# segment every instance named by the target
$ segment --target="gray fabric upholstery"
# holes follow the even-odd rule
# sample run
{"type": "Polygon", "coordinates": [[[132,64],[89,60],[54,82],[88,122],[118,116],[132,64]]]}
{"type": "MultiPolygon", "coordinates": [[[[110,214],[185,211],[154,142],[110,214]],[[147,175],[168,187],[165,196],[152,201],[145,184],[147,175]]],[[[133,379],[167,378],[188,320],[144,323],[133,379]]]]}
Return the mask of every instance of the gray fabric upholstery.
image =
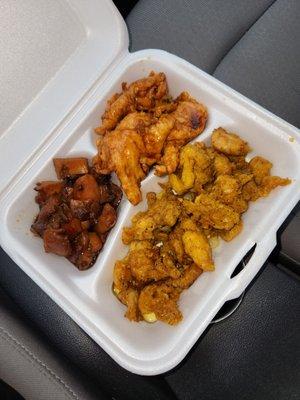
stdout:
{"type": "Polygon", "coordinates": [[[132,374],[119,366],[55,303],[6,255],[0,247],[0,282],[1,286],[29,320],[34,322],[36,328],[40,330],[50,345],[72,362],[78,369],[87,373],[89,377],[114,398],[120,400],[140,400],[146,392],[148,400],[169,400],[170,396],[167,384],[161,377],[154,377],[148,378],[132,374]]]}
{"type": "Polygon", "coordinates": [[[283,257],[290,263],[297,264],[300,268],[300,202],[296,208],[295,208],[286,222],[285,226],[283,227],[282,232],[280,236],[281,252],[283,257]]]}
{"type": "Polygon", "coordinates": [[[299,316],[300,312],[300,281],[269,263],[247,292],[239,308],[230,318],[212,327],[209,331],[195,347],[181,366],[166,377],[177,398],[187,400],[294,400],[299,399],[300,387],[300,344],[298,339],[300,334],[299,316]]]}
{"type": "Polygon", "coordinates": [[[222,58],[275,0],[208,0],[140,0],[129,15],[126,21],[129,29],[132,51],[147,48],[154,48],[163,49],[180,56],[208,72],[212,73],[222,58]]]}
{"type": "Polygon", "coordinates": [[[300,0],[277,0],[230,51],[218,66],[214,74],[217,78],[244,94],[297,127],[300,127],[300,25],[300,0]]]}
{"type": "MultiPolygon", "coordinates": [[[[91,384],[89,378],[75,370],[63,356],[58,354],[45,343],[42,339],[22,318],[18,311],[0,288],[0,378],[18,391],[25,399],[32,400],[98,400],[107,398],[101,393],[91,384]]],[[[24,290],[23,294],[26,295],[24,290]]]]}

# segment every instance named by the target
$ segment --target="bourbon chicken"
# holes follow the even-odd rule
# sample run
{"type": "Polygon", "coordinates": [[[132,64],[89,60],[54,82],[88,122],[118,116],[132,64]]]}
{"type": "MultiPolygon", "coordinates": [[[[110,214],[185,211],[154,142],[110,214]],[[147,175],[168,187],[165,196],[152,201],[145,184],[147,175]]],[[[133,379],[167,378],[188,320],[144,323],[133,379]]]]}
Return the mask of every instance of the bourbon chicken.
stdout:
{"type": "Polygon", "coordinates": [[[122,190],[110,181],[110,175],[99,175],[94,169],[89,167],[87,159],[83,158],[55,158],[54,165],[59,181],[45,181],[37,183],[35,189],[37,193],[35,200],[40,210],[31,227],[31,231],[43,238],[45,252],[65,257],[80,270],[86,270],[94,264],[110,230],[115,225],[117,218],[117,209],[122,197],[122,190]]]}
{"type": "Polygon", "coordinates": [[[208,117],[206,107],[194,99],[186,92],[181,93],[176,99],[172,99],[169,93],[165,74],[151,72],[148,77],[138,80],[128,85],[124,83],[122,87],[122,93],[116,94],[109,100],[104,114],[102,118],[102,124],[94,131],[101,136],[97,142],[98,152],[93,161],[95,170],[102,174],[116,173],[123,189],[129,201],[134,205],[138,204],[142,199],[140,188],[140,183],[147,175],[151,167],[154,167],[155,175],[173,174],[178,165],[180,148],[203,131],[208,117]]]}

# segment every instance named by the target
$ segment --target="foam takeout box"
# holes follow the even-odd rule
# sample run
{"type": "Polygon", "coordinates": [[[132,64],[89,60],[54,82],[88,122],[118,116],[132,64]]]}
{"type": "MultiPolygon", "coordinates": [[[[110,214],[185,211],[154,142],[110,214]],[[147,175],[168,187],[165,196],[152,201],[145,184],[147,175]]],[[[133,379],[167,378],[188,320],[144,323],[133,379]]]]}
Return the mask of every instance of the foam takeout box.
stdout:
{"type": "MultiPolygon", "coordinates": [[[[157,50],[146,50],[134,53],[128,52],[128,35],[125,23],[110,0],[59,0],[36,2],[30,0],[14,11],[7,2],[1,17],[14,28],[7,33],[7,40],[1,42],[1,55],[11,62],[3,64],[2,85],[6,95],[6,103],[2,108],[0,142],[0,219],[0,244],[14,261],[120,365],[132,372],[145,375],[154,375],[170,370],[182,360],[221,307],[226,301],[238,297],[252,280],[276,244],[276,231],[300,198],[300,136],[297,129],[187,62],[169,53],[157,50]],[[231,242],[221,244],[214,252],[216,271],[202,275],[189,290],[182,294],[179,304],[185,319],[176,327],[163,324],[131,323],[123,317],[125,310],[113,295],[111,289],[114,260],[123,256],[127,252],[120,239],[122,227],[128,224],[133,213],[145,208],[145,201],[133,208],[124,198],[120,206],[118,220],[95,264],[90,270],[80,272],[64,258],[44,253],[42,241],[30,234],[30,226],[37,211],[33,189],[37,181],[55,179],[52,157],[82,155],[90,158],[96,154],[94,128],[98,125],[108,97],[119,90],[123,81],[131,82],[148,74],[152,70],[166,72],[171,94],[175,96],[185,90],[208,107],[209,117],[207,127],[199,139],[207,141],[213,129],[220,126],[238,133],[249,142],[253,150],[250,156],[260,154],[275,163],[271,173],[292,179],[292,185],[273,191],[270,196],[252,204],[244,217],[244,228],[241,234],[231,242]],[[248,251],[256,245],[255,249],[245,268],[231,279],[232,272],[248,251]]],[[[157,177],[149,175],[142,184],[143,195],[150,190],[159,190],[157,177]]]]}

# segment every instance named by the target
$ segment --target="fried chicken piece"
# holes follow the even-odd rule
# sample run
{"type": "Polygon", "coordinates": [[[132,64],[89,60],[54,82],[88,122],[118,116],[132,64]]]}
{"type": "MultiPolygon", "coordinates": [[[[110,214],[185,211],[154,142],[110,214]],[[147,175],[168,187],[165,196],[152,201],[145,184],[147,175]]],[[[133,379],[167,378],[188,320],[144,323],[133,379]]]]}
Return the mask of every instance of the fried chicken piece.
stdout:
{"type": "Polygon", "coordinates": [[[181,225],[181,223],[177,223],[173,230],[168,234],[164,244],[171,254],[173,254],[181,265],[185,264],[187,261],[187,256],[185,252],[182,240],[182,235],[184,231],[181,225]]]}
{"type": "Polygon", "coordinates": [[[245,185],[247,183],[253,179],[253,174],[249,173],[239,172],[235,172],[233,175],[235,179],[239,182],[241,187],[245,185]]]}
{"type": "Polygon", "coordinates": [[[141,201],[140,184],[152,165],[156,164],[155,173],[161,175],[175,171],[179,161],[179,150],[185,144],[203,131],[207,118],[207,112],[205,107],[190,96],[187,92],[183,92],[174,102],[168,96],[168,91],[165,74],[159,74],[151,73],[149,77],[137,81],[128,86],[124,84],[122,94],[113,96],[102,118],[103,122],[102,126],[96,128],[96,132],[105,136],[97,142],[98,154],[93,161],[96,172],[104,173],[116,172],[122,187],[130,202],[135,205],[141,201]],[[147,113],[140,110],[149,111],[147,113]]]}
{"type": "Polygon", "coordinates": [[[238,197],[236,197],[230,205],[237,213],[241,214],[247,211],[248,207],[248,203],[241,195],[238,197]]]}
{"type": "Polygon", "coordinates": [[[126,300],[127,310],[125,314],[125,317],[129,319],[130,321],[134,321],[138,322],[142,319],[139,310],[138,304],[139,294],[137,290],[132,288],[131,288],[127,291],[126,296],[126,300]]]}
{"type": "Polygon", "coordinates": [[[196,197],[195,202],[184,200],[184,207],[187,213],[192,215],[195,220],[199,220],[203,228],[206,229],[212,228],[229,230],[236,224],[240,221],[240,217],[238,213],[231,207],[224,204],[217,200],[211,195],[203,193],[196,197]]]}
{"type": "Polygon", "coordinates": [[[204,130],[208,116],[206,107],[200,103],[190,96],[187,92],[183,92],[175,101],[179,104],[176,109],[172,114],[175,120],[175,124],[174,128],[168,138],[169,142],[173,141],[182,143],[181,146],[185,144],[201,133],[204,130]]]}
{"type": "Polygon", "coordinates": [[[224,230],[220,232],[220,235],[222,239],[228,242],[232,240],[238,235],[239,235],[243,228],[243,222],[241,221],[235,225],[229,230],[224,230]]]}
{"type": "Polygon", "coordinates": [[[155,174],[158,176],[162,176],[168,173],[170,174],[174,172],[176,169],[178,165],[179,161],[179,152],[178,145],[174,142],[168,142],[165,146],[163,155],[161,158],[160,163],[155,166],[155,174]]]}
{"type": "Polygon", "coordinates": [[[237,156],[246,155],[250,150],[249,145],[236,134],[227,132],[224,128],[219,128],[214,130],[211,139],[213,148],[220,152],[226,154],[224,155],[237,156]]]}
{"type": "Polygon", "coordinates": [[[256,184],[260,185],[261,184],[264,177],[270,175],[270,172],[273,165],[271,162],[259,156],[256,156],[250,160],[249,165],[251,169],[256,184]]]}
{"type": "Polygon", "coordinates": [[[124,316],[131,321],[139,322],[142,318],[139,312],[138,305],[138,290],[132,286],[132,280],[133,278],[129,267],[126,260],[118,261],[115,264],[113,275],[113,292],[116,296],[123,304],[127,306],[127,310],[124,316]]]}
{"type": "Polygon", "coordinates": [[[171,115],[162,115],[155,124],[151,125],[148,129],[144,136],[144,140],[147,156],[154,156],[159,160],[161,156],[161,152],[164,146],[165,142],[167,138],[174,126],[175,121],[171,115]]]}
{"type": "Polygon", "coordinates": [[[130,250],[128,257],[128,265],[130,268],[132,275],[138,282],[143,284],[148,283],[152,281],[157,281],[172,276],[172,275],[178,277],[179,273],[174,264],[173,265],[167,262],[166,257],[160,257],[160,250],[157,248],[151,247],[153,248],[141,248],[137,250],[130,250]]]}
{"type": "Polygon", "coordinates": [[[291,180],[287,178],[283,178],[276,176],[271,176],[267,175],[262,178],[260,185],[257,185],[254,180],[250,181],[243,186],[242,193],[243,198],[247,201],[255,201],[261,197],[267,197],[272,190],[279,186],[285,186],[291,183],[291,180]]]}
{"type": "Polygon", "coordinates": [[[116,130],[133,130],[139,132],[137,133],[141,133],[145,132],[146,127],[150,126],[153,122],[155,122],[154,118],[148,113],[144,112],[133,112],[128,114],[119,122],[119,123],[116,128],[116,130]]]}
{"type": "Polygon", "coordinates": [[[182,170],[181,177],[175,174],[170,174],[169,181],[172,188],[177,194],[182,195],[194,186],[195,180],[197,181],[196,185],[197,187],[201,186],[206,183],[210,178],[209,170],[210,160],[206,153],[204,149],[198,146],[194,145],[186,145],[181,149],[180,154],[180,159],[179,166],[182,170]]]}
{"type": "Polygon", "coordinates": [[[136,110],[148,110],[155,107],[156,101],[160,100],[166,95],[168,90],[165,73],[157,73],[151,72],[147,78],[143,78],[134,82],[127,87],[127,83],[122,85],[123,93],[118,95],[114,95],[108,102],[107,107],[102,117],[102,125],[95,129],[95,133],[103,135],[108,131],[113,130],[121,120],[127,114],[136,110]]]}
{"type": "Polygon", "coordinates": [[[138,306],[141,313],[144,319],[149,322],[154,322],[158,320],[165,322],[171,325],[174,325],[180,322],[182,318],[182,315],[178,308],[177,303],[182,289],[175,288],[163,283],[154,283],[156,284],[147,285],[141,292],[138,301],[138,306]]]}
{"type": "Polygon", "coordinates": [[[197,264],[193,263],[185,269],[182,274],[179,278],[168,281],[167,280],[168,284],[181,289],[188,289],[196,280],[202,273],[203,271],[197,264]]]}
{"type": "Polygon", "coordinates": [[[174,119],[174,127],[166,139],[166,147],[159,163],[155,170],[156,175],[160,176],[166,173],[171,174],[176,170],[178,163],[178,155],[181,147],[200,134],[204,130],[208,116],[207,111],[205,106],[199,103],[186,92],[183,92],[176,100],[178,105],[175,111],[167,117],[174,119]]]}
{"type": "Polygon", "coordinates": [[[228,159],[230,160],[233,165],[234,169],[234,171],[240,173],[250,174],[252,173],[248,162],[246,160],[244,155],[240,156],[232,156],[228,155],[228,159]]]}
{"type": "Polygon", "coordinates": [[[214,155],[213,164],[214,172],[216,176],[223,175],[231,175],[233,171],[233,166],[229,159],[223,154],[215,153],[214,155]]]}
{"type": "Polygon", "coordinates": [[[98,154],[94,160],[94,166],[97,172],[105,174],[115,171],[120,181],[122,188],[126,194],[130,202],[135,205],[139,203],[142,198],[140,190],[140,182],[145,177],[145,173],[142,168],[140,162],[140,155],[145,152],[144,144],[141,136],[136,131],[130,130],[115,130],[106,134],[100,142],[98,146],[98,154]]]}
{"type": "Polygon", "coordinates": [[[131,287],[133,277],[132,276],[130,268],[128,264],[128,259],[126,258],[120,261],[116,261],[114,268],[113,275],[113,290],[117,297],[125,304],[126,293],[127,289],[131,287]]]}
{"type": "Polygon", "coordinates": [[[233,204],[236,199],[238,198],[241,193],[241,189],[240,185],[238,181],[235,177],[228,175],[219,175],[215,181],[212,188],[211,193],[217,199],[223,203],[229,205],[233,204]]]}
{"type": "Polygon", "coordinates": [[[158,118],[164,114],[168,114],[176,110],[177,106],[176,102],[172,101],[172,98],[170,97],[168,98],[164,98],[156,103],[156,105],[153,110],[151,110],[153,114],[156,118],[158,118]]]}
{"type": "Polygon", "coordinates": [[[244,185],[242,189],[242,198],[247,201],[256,201],[260,196],[259,189],[254,180],[252,179],[245,184],[244,185]]]}
{"type": "Polygon", "coordinates": [[[285,186],[291,183],[291,180],[287,178],[283,178],[276,176],[264,176],[262,179],[261,185],[259,188],[259,192],[260,196],[264,197],[268,196],[270,192],[274,189],[279,186],[285,186]]]}
{"type": "Polygon", "coordinates": [[[154,238],[154,230],[158,228],[171,227],[175,224],[180,214],[181,210],[180,202],[178,200],[175,196],[168,196],[164,195],[159,198],[156,197],[156,201],[150,205],[147,211],[137,213],[132,219],[132,227],[124,228],[122,238],[124,244],[128,244],[134,240],[150,240],[154,238]]]}
{"type": "Polygon", "coordinates": [[[205,271],[214,271],[214,264],[212,260],[212,253],[210,245],[205,235],[199,230],[195,231],[188,231],[183,234],[182,238],[185,250],[185,251],[192,259],[196,265],[200,268],[205,271]]]}

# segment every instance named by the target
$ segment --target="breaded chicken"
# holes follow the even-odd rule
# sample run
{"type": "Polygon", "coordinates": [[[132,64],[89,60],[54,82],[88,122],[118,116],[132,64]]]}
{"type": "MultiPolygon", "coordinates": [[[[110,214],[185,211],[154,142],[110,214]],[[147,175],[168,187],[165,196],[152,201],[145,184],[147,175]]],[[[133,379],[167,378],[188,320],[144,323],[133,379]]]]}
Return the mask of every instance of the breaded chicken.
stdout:
{"type": "Polygon", "coordinates": [[[205,126],[207,118],[207,109],[190,96],[187,92],[183,92],[180,96],[173,101],[168,94],[168,91],[165,74],[150,73],[149,77],[137,81],[128,86],[123,84],[123,93],[115,96],[110,100],[107,108],[102,118],[102,125],[95,131],[104,137],[97,142],[98,154],[94,159],[95,169],[104,173],[115,172],[129,201],[135,205],[141,201],[140,182],[146,175],[151,167],[155,165],[155,174],[160,175],[174,172],[178,165],[180,148],[202,132],[205,126]]]}
{"type": "Polygon", "coordinates": [[[187,213],[191,215],[194,219],[200,221],[203,228],[207,229],[211,228],[218,229],[222,229],[229,230],[236,224],[240,221],[240,215],[231,207],[215,199],[212,195],[203,193],[196,197],[195,202],[184,200],[184,207],[187,213]]]}
{"type": "Polygon", "coordinates": [[[108,131],[115,129],[117,125],[121,120],[124,117],[130,112],[138,110],[148,110],[155,107],[156,102],[163,98],[168,91],[165,73],[157,73],[151,72],[147,78],[143,78],[134,82],[128,86],[124,82],[123,86],[123,90],[122,94],[114,95],[109,101],[106,109],[102,117],[102,125],[95,129],[95,133],[103,135],[108,131]]]}
{"type": "MultiPolygon", "coordinates": [[[[189,144],[181,148],[179,156],[174,154],[177,166],[176,171],[170,175],[168,183],[162,185],[163,191],[157,194],[151,192],[147,194],[148,209],[133,216],[131,226],[123,229],[123,242],[129,245],[129,251],[126,257],[115,265],[114,287],[119,289],[117,296],[127,307],[126,317],[130,320],[151,322],[160,321],[173,325],[179,323],[183,317],[178,306],[179,295],[191,286],[203,272],[214,270],[213,251],[222,238],[226,243],[232,240],[243,230],[242,214],[247,211],[250,202],[268,195],[275,187],[289,184],[291,180],[269,175],[273,164],[258,155],[248,162],[245,157],[250,149],[247,143],[237,136],[219,128],[212,135],[213,148],[201,143],[189,144]],[[125,280],[123,285],[118,282],[120,278],[125,280]]],[[[153,136],[149,136],[149,146],[152,140],[153,156],[168,137],[164,132],[171,128],[166,127],[172,112],[156,125],[157,131],[152,132],[153,136]]]]}
{"type": "Polygon", "coordinates": [[[107,174],[115,171],[121,183],[122,188],[133,205],[137,204],[141,201],[140,182],[145,177],[145,173],[140,163],[140,155],[145,152],[145,149],[143,141],[141,137],[136,131],[130,130],[115,130],[106,134],[98,144],[98,154],[94,159],[94,167],[98,173],[107,174]]]}
{"type": "Polygon", "coordinates": [[[166,284],[162,283],[156,283],[147,286],[141,291],[138,302],[139,309],[144,319],[148,322],[154,322],[158,320],[165,322],[171,325],[174,325],[181,321],[182,315],[178,308],[177,302],[181,291],[181,289],[172,287],[166,284]]]}
{"type": "Polygon", "coordinates": [[[222,153],[226,155],[237,156],[246,155],[250,150],[249,145],[236,134],[227,132],[224,128],[219,128],[214,130],[211,139],[213,148],[222,153]]]}
{"type": "Polygon", "coordinates": [[[262,182],[262,180],[265,176],[269,176],[270,174],[271,169],[273,165],[271,162],[259,156],[256,156],[250,160],[249,165],[255,181],[259,186],[262,182]]]}
{"type": "Polygon", "coordinates": [[[198,267],[205,271],[210,271],[214,270],[214,265],[212,259],[212,253],[210,245],[206,237],[200,230],[192,231],[188,230],[183,234],[182,238],[184,246],[185,251],[192,259],[197,266],[198,267]]]}
{"type": "Polygon", "coordinates": [[[168,195],[163,195],[151,204],[147,211],[137,213],[132,219],[132,226],[129,228],[124,228],[122,239],[125,245],[134,240],[150,240],[154,238],[154,230],[159,227],[172,227],[176,223],[181,211],[181,204],[175,196],[168,195]]]}

